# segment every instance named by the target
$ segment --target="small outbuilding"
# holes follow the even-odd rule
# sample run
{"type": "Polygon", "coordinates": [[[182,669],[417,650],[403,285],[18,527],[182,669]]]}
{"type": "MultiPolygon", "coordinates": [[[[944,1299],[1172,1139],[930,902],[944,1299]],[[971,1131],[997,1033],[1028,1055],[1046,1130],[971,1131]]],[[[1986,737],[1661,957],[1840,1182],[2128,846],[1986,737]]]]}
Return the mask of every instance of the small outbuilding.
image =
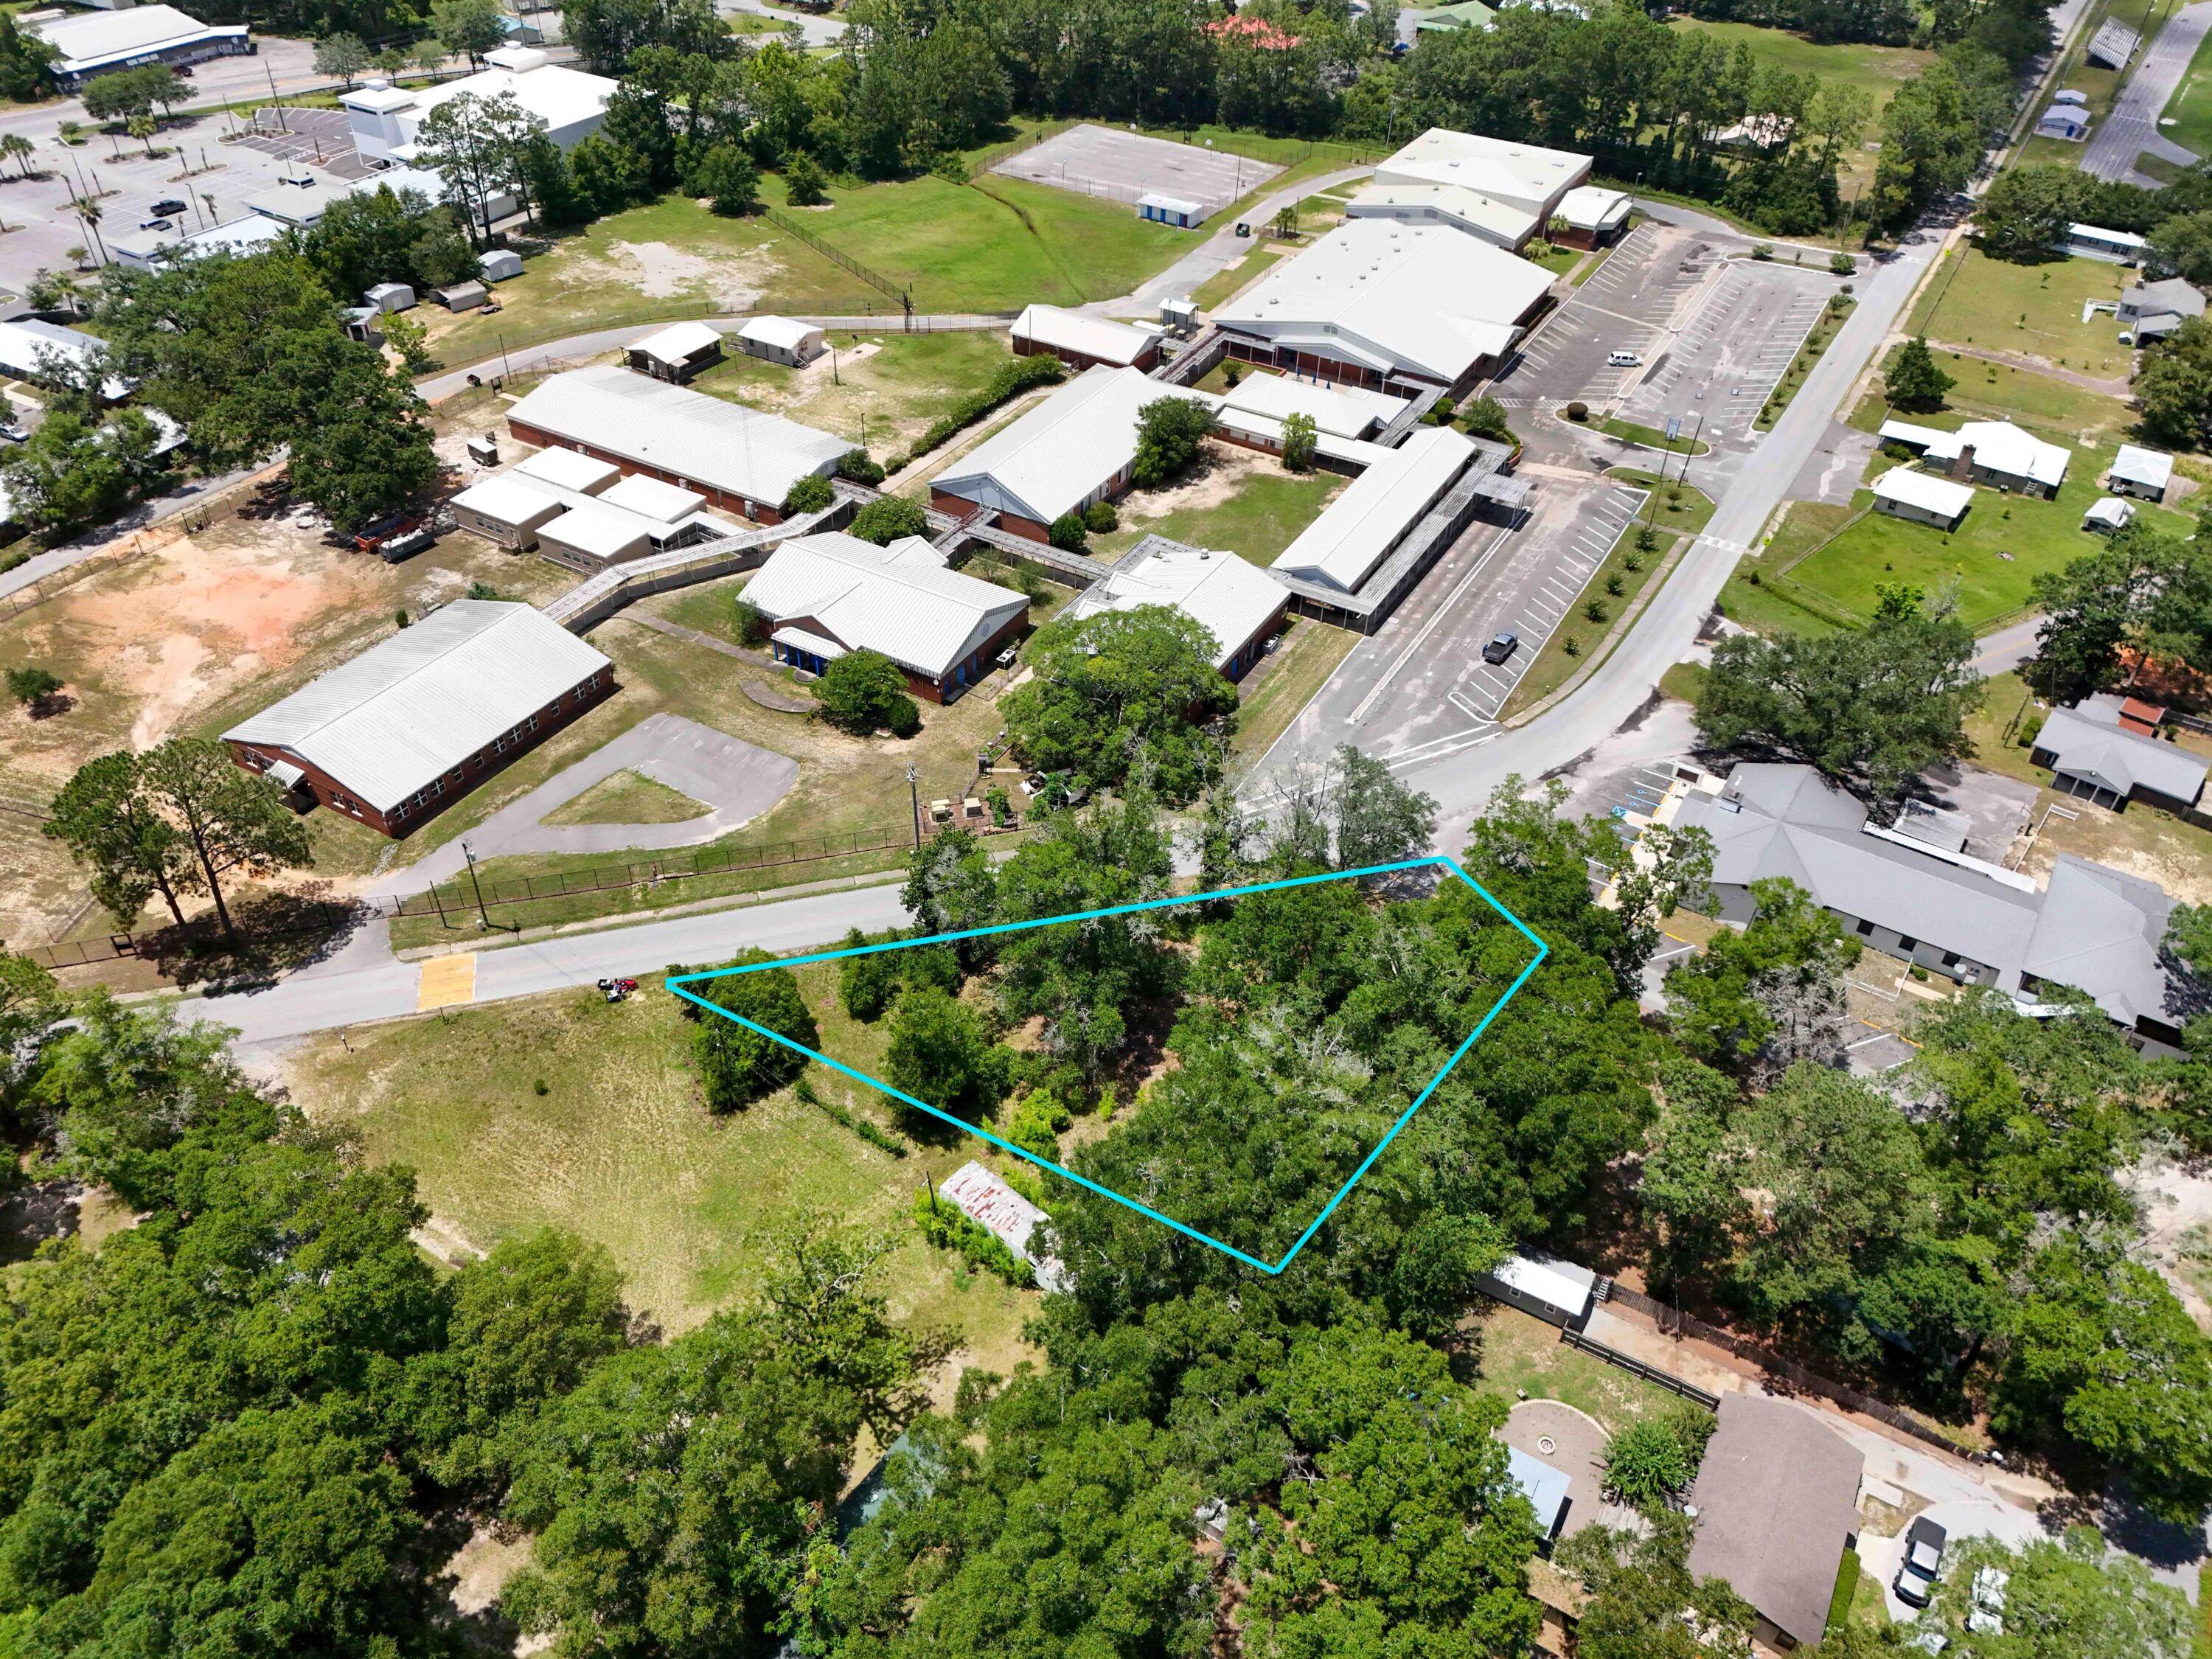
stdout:
{"type": "Polygon", "coordinates": [[[2091,532],[2111,534],[2124,527],[2133,520],[2136,509],[2132,502],[2117,496],[2106,495],[2094,502],[2085,513],[2081,528],[2091,532]]]}
{"type": "Polygon", "coordinates": [[[2069,88],[2060,90],[2053,94],[2051,101],[2055,104],[2086,106],[2088,101],[2086,94],[2076,89],[2069,88]]]}
{"type": "Polygon", "coordinates": [[[1889,515],[1948,531],[1954,530],[1973,502],[1973,490],[1970,486],[1932,477],[1907,465],[1890,470],[1872,484],[1875,508],[1889,515]]]}
{"type": "Polygon", "coordinates": [[[2087,110],[2071,105],[2052,105],[2039,116],[2035,131],[2037,136],[2075,142],[2085,140],[2092,120],[2087,110]]]}
{"type": "Polygon", "coordinates": [[[1149,192],[1140,197],[1138,204],[1139,218],[1182,228],[1196,228],[1206,218],[1208,213],[1201,204],[1157,192],[1149,192]]]}
{"type": "Polygon", "coordinates": [[[2084,223],[2070,223],[2061,246],[2068,254],[2129,265],[2139,264],[2148,244],[2145,238],[2138,234],[2084,223]]]}
{"type": "Polygon", "coordinates": [[[379,323],[384,313],[372,306],[343,308],[339,313],[342,326],[349,338],[380,347],[384,342],[385,335],[379,323]]]}
{"type": "Polygon", "coordinates": [[[744,351],[757,358],[793,367],[804,367],[827,350],[825,331],[820,326],[789,317],[768,315],[752,318],[738,330],[738,338],[744,351]]]}
{"type": "Polygon", "coordinates": [[[1592,1270],[1533,1250],[1510,1255],[1495,1269],[1474,1278],[1476,1290],[1562,1328],[1581,1329],[1595,1305],[1596,1275],[1592,1270]]]}
{"type": "Polygon", "coordinates": [[[483,278],[488,283],[501,282],[521,275],[525,267],[520,255],[510,249],[494,249],[481,256],[480,264],[483,278]]]}
{"type": "Polygon", "coordinates": [[[1192,298],[1177,297],[1162,301],[1159,308],[1160,320],[1166,331],[1180,337],[1187,337],[1197,332],[1199,308],[1192,298]]]}
{"type": "Polygon", "coordinates": [[[568,509],[560,494],[516,470],[483,480],[453,497],[448,506],[458,526],[514,553],[527,551],[538,545],[539,528],[568,509]]]}
{"type": "Polygon", "coordinates": [[[489,291],[483,282],[473,280],[432,290],[432,297],[451,313],[462,313],[480,309],[489,301],[489,291]]]}
{"type": "Polygon", "coordinates": [[[1055,356],[1073,373],[1102,364],[1110,368],[1133,368],[1149,372],[1158,362],[1160,334],[1156,328],[1137,327],[1056,307],[1032,303],[1018,316],[1010,330],[1010,344],[1016,356],[1055,356]]]}
{"type": "Polygon", "coordinates": [[[592,574],[614,564],[645,556],[653,550],[647,522],[631,513],[603,507],[592,501],[572,506],[539,527],[538,540],[543,556],[573,568],[592,574]]]}
{"type": "Polygon", "coordinates": [[[2118,447],[2108,474],[2107,487],[2114,493],[2154,501],[2160,501],[2172,481],[2174,462],[2172,455],[2124,443],[2118,447]]]}
{"type": "Polygon", "coordinates": [[[383,313],[397,313],[413,308],[418,302],[414,289],[404,283],[390,282],[375,285],[364,292],[363,298],[367,304],[383,313]]]}
{"type": "Polygon", "coordinates": [[[701,321],[688,321],[668,325],[631,344],[626,356],[631,369],[671,384],[684,384],[707,368],[723,360],[723,347],[720,331],[701,321]]]}

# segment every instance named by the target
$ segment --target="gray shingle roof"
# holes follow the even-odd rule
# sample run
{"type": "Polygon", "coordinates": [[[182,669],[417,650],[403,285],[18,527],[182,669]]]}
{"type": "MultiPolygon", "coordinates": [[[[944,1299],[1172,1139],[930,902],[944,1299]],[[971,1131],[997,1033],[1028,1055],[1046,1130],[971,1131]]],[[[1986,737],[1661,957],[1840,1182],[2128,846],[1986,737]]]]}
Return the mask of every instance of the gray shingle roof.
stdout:
{"type": "Polygon", "coordinates": [[[1807,1407],[1765,1395],[1729,1393],[1721,1399],[1717,1425],[1690,1495],[1699,1518],[1687,1565],[1697,1577],[1722,1577],[1759,1612],[1802,1644],[1820,1641],[1844,1550],[1857,1526],[1856,1503],[1864,1457],[1807,1407]]]}

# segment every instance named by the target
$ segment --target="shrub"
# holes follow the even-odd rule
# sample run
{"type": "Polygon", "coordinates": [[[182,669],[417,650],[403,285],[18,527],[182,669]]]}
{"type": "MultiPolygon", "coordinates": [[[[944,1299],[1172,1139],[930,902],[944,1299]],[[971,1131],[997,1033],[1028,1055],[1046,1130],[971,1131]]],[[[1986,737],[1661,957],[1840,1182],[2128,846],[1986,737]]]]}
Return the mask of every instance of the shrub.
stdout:
{"type": "Polygon", "coordinates": [[[1010,1086],[1013,1054],[996,1042],[983,1018],[973,1007],[933,986],[913,985],[902,991],[892,1022],[885,1058],[885,1079],[899,1092],[957,1115],[981,1115],[994,1109],[1010,1086]]]}
{"type": "Polygon", "coordinates": [[[1580,400],[1570,401],[1565,406],[1565,414],[1569,420],[1578,422],[1587,421],[1589,412],[1588,405],[1580,400]]]}
{"type": "Polygon", "coordinates": [[[1469,403],[1462,412],[1462,423],[1465,430],[1472,435],[1510,445],[1517,441],[1508,423],[1507,413],[1503,405],[1492,397],[1480,397],[1469,403]]]}
{"type": "Polygon", "coordinates": [[[1286,469],[1297,471],[1310,471],[1314,464],[1318,445],[1317,424],[1313,416],[1302,411],[1288,415],[1282,422],[1282,459],[1286,469]]]}
{"type": "Polygon", "coordinates": [[[27,666],[9,670],[6,678],[8,695],[25,708],[36,708],[61,690],[64,682],[46,669],[27,666]]]}
{"type": "Polygon", "coordinates": [[[1027,1262],[1014,1255],[1004,1242],[972,1220],[949,1200],[926,1191],[916,1195],[914,1209],[915,1220],[927,1240],[939,1248],[955,1250],[966,1261],[1016,1286],[1024,1289],[1035,1285],[1034,1273],[1027,1262]]]}
{"type": "Polygon", "coordinates": [[[1750,252],[1753,260],[1765,261],[1771,260],[1774,255],[1774,249],[1771,244],[1762,242],[1754,245],[1750,252]]]}
{"type": "Polygon", "coordinates": [[[2017,738],[2019,747],[2032,749],[2045,723],[2045,716],[2042,711],[2035,710],[2028,713],[2021,722],[2017,738]]]}
{"type": "Polygon", "coordinates": [[[810,154],[798,152],[786,163],[784,173],[788,202],[793,206],[808,206],[820,204],[827,199],[825,178],[819,164],[810,154]]]}
{"type": "Polygon", "coordinates": [[[896,735],[910,735],[919,728],[919,714],[908,693],[905,674],[887,657],[871,649],[855,650],[829,663],[815,689],[823,717],[833,726],[853,735],[865,735],[880,727],[888,727],[896,735]]]}
{"type": "Polygon", "coordinates": [[[782,502],[782,510],[787,516],[817,513],[830,508],[836,498],[836,492],[830,480],[818,476],[810,475],[795,481],[782,502]]]}
{"type": "Polygon", "coordinates": [[[925,454],[1012,398],[1034,388],[1059,382],[1066,378],[1066,367],[1058,358],[1048,355],[1011,357],[996,369],[982,388],[957,401],[913,443],[911,454],[925,454]]]}
{"type": "Polygon", "coordinates": [[[1050,1088],[1038,1088],[1022,1097],[1015,1104],[1003,1132],[1006,1140],[1041,1158],[1058,1162],[1060,1150],[1057,1136],[1069,1128],[1072,1120],[1068,1109],[1050,1088]]]}
{"type": "Polygon", "coordinates": [[[1605,1452],[1604,1490],[1621,1501],[1640,1509],[1662,1504],[1689,1485],[1691,1474],[1688,1460],[1679,1440],[1663,1422],[1653,1420],[1636,1423],[1613,1436],[1605,1452]]]}
{"type": "Polygon", "coordinates": [[[1625,587],[1625,581],[1618,573],[1607,577],[1604,588],[1608,595],[1617,597],[1621,594],[1625,587]]]}
{"type": "Polygon", "coordinates": [[[1830,270],[1838,275],[1850,275],[1856,271],[1857,262],[1854,256],[1838,251],[1832,255],[1830,260],[1830,270]]]}
{"type": "Polygon", "coordinates": [[[1156,398],[1139,410],[1134,457],[1132,470],[1133,480],[1140,488],[1154,488],[1183,470],[1197,458],[1200,441],[1212,428],[1212,415],[1206,406],[1187,397],[1170,395],[1156,398]]]}
{"type": "Polygon", "coordinates": [[[1057,518],[1048,527],[1048,538],[1052,546],[1066,551],[1079,552],[1085,546],[1086,531],[1084,518],[1072,513],[1057,518]]]}
{"type": "Polygon", "coordinates": [[[905,497],[885,496],[867,503],[857,512],[848,529],[855,538],[882,546],[903,537],[926,534],[928,527],[925,509],[918,503],[905,497]]]}
{"type": "Polygon", "coordinates": [[[837,464],[837,475],[850,481],[871,486],[880,483],[885,476],[884,469],[872,459],[866,450],[856,447],[842,456],[837,464]]]}
{"type": "Polygon", "coordinates": [[[1232,391],[1240,382],[1243,374],[1243,366],[1241,361],[1234,358],[1224,359],[1223,370],[1224,385],[1232,391]]]}
{"type": "Polygon", "coordinates": [[[766,644],[772,631],[772,623],[766,613],[740,593],[732,599],[733,622],[740,643],[749,647],[758,647],[766,644]]]}
{"type": "MultiPolygon", "coordinates": [[[[699,1018],[694,1032],[694,1055],[709,1109],[720,1115],[741,1109],[796,1079],[806,1062],[799,1053],[736,1021],[716,1017],[699,1018]]],[[[778,967],[699,982],[693,993],[704,1000],[811,1049],[819,1046],[818,1032],[791,969],[778,967]]],[[[769,959],[765,952],[755,951],[740,958],[738,965],[769,959]]]]}
{"type": "Polygon", "coordinates": [[[1601,599],[1593,598],[1583,605],[1583,612],[1586,619],[1593,623],[1601,623],[1607,619],[1608,609],[1601,599]]]}
{"type": "Polygon", "coordinates": [[[1111,501],[1102,499],[1092,503],[1084,510],[1083,520],[1085,529],[1092,533],[1102,534],[1111,533],[1119,528],[1119,512],[1111,501]]]}

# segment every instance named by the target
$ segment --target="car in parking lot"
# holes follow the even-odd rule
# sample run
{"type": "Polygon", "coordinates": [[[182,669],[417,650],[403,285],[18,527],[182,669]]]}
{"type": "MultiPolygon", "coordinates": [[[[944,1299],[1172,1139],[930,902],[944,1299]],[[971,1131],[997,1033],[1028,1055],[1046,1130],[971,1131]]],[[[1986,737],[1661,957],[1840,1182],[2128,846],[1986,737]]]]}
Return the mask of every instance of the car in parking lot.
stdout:
{"type": "Polygon", "coordinates": [[[1948,1535],[1944,1527],[1924,1516],[1914,1519],[1906,1536],[1905,1553],[1892,1586],[1899,1599],[1916,1607],[1927,1607],[1940,1575],[1948,1535]]]}
{"type": "Polygon", "coordinates": [[[1486,662],[1493,665],[1502,665],[1508,660],[1518,647],[1517,634],[1510,630],[1498,633],[1482,649],[1481,655],[1486,662]]]}
{"type": "Polygon", "coordinates": [[[152,215],[157,216],[180,216],[187,211],[188,204],[183,200],[176,198],[166,198],[154,203],[148,210],[152,215]]]}
{"type": "Polygon", "coordinates": [[[168,218],[157,216],[142,222],[138,228],[143,230],[166,231],[173,228],[173,222],[168,218]]]}
{"type": "Polygon", "coordinates": [[[1608,366],[1619,368],[1641,366],[1644,361],[1639,353],[1624,349],[1615,349],[1609,352],[1607,359],[1608,366]]]}

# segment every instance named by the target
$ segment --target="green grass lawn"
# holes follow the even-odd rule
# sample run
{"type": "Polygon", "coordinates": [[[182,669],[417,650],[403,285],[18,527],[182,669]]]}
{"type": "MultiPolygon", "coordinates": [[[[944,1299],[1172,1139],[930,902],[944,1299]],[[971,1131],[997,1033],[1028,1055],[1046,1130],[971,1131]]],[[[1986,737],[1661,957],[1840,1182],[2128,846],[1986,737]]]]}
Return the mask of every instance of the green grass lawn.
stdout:
{"type": "Polygon", "coordinates": [[[1200,285],[1192,297],[1200,311],[1210,311],[1231,300],[1246,286],[1267,272],[1284,251],[1276,246],[1256,246],[1241,258],[1200,285]]]}
{"type": "Polygon", "coordinates": [[[744,355],[733,355],[692,380],[693,389],[774,412],[864,444],[879,457],[906,449],[953,400],[980,388],[1010,355],[1006,337],[1000,330],[904,335],[893,326],[879,332],[840,333],[830,337],[834,352],[801,371],[744,355]]]}
{"type": "Polygon", "coordinates": [[[1268,566],[1350,482],[1341,474],[1319,470],[1302,474],[1287,471],[1273,458],[1228,446],[1208,447],[1214,471],[1157,491],[1133,491],[1119,504],[1121,529],[1094,539],[1091,551],[1100,558],[1116,559],[1148,533],[1157,533],[1190,545],[1231,551],[1255,564],[1268,566]]]}
{"type": "Polygon", "coordinates": [[[1309,618],[1289,617],[1286,632],[1263,670],[1246,678],[1237,732],[1230,743],[1233,765],[1241,768],[1255,767],[1359,642],[1359,635],[1309,618]]]}
{"type": "Polygon", "coordinates": [[[1576,596],[1569,611],[1536,653],[1499,712],[1500,719],[1509,719],[1547,697],[1593,657],[1601,657],[1610,637],[1670,555],[1677,538],[1660,533],[1652,549],[1638,548],[1637,530],[1626,532],[1576,596]],[[1593,619],[1584,608],[1594,603],[1603,613],[1593,619]]]}
{"type": "Polygon", "coordinates": [[[2081,319],[2085,301],[2115,301],[2123,289],[2137,280],[2136,273],[2110,263],[2079,258],[2025,265],[1991,258],[1975,247],[1946,254],[1944,266],[1929,283],[1913,313],[1909,329],[1934,341],[2033,357],[2102,378],[2124,378],[2130,371],[2130,350],[2117,344],[2118,325],[2109,312],[2081,319]]]}
{"type": "MultiPolygon", "coordinates": [[[[905,1212],[925,1172],[941,1179],[975,1152],[975,1142],[917,1145],[903,1160],[874,1148],[787,1089],[726,1118],[708,1113],[690,1061],[690,1027],[676,999],[652,981],[637,999],[610,1006],[591,990],[570,992],[308,1038],[290,1057],[288,1077],[295,1097],[320,1123],[356,1132],[369,1160],[410,1166],[437,1220],[480,1248],[554,1225],[605,1244],[626,1273],[631,1305],[677,1332],[751,1294],[781,1227],[802,1207],[900,1241],[886,1262],[886,1288],[896,1317],[957,1328],[975,1362],[1004,1371],[1025,1354],[1018,1328],[1038,1298],[957,1268],[955,1259],[921,1241],[905,1212]]],[[[826,1042],[862,1066],[880,1057],[882,1027],[855,1029],[836,1006],[833,973],[801,970],[826,1042]]],[[[889,1126],[879,1097],[818,1066],[811,1068],[819,1094],[889,1126]]]]}
{"type": "Polygon", "coordinates": [[[1711,445],[1686,434],[1679,435],[1672,441],[1667,438],[1664,430],[1617,418],[1610,418],[1596,423],[1597,428],[1611,435],[1672,455],[1702,456],[1710,453],[1711,445]]]}
{"type": "Polygon", "coordinates": [[[2174,124],[2161,128],[2162,135],[2202,155],[2212,154],[2212,34],[2209,34],[2194,56],[2182,82],[2162,114],[2174,124]]]}
{"type": "MultiPolygon", "coordinates": [[[[2078,448],[2057,498],[2049,501],[1977,489],[1974,504],[1953,533],[1869,512],[1828,544],[1786,571],[1789,578],[1857,617],[1870,617],[1876,604],[1876,585],[1885,582],[1916,583],[1932,593],[1956,587],[1960,619],[1978,630],[2020,612],[2027,604],[2031,579],[2094,550],[2100,540],[2081,528],[2082,514],[2102,493],[2095,481],[2110,455],[2078,448]]],[[[2170,534],[2186,535],[2193,526],[2179,514],[2143,507],[2137,518],[2170,534]]],[[[1852,511],[1869,506],[1872,494],[1862,489],[1852,498],[1852,511]]],[[[1874,468],[1892,464],[1876,456],[1874,468]]]]}
{"type": "Polygon", "coordinates": [[[1504,1393],[1509,1401],[1521,1390],[1531,1398],[1555,1399],[1583,1411],[1613,1432],[1679,1403],[1675,1396],[1622,1370],[1562,1342],[1556,1328],[1514,1309],[1487,1304],[1480,1306],[1471,1328],[1479,1342],[1478,1372],[1481,1387],[1504,1393]]]}
{"type": "Polygon", "coordinates": [[[611,775],[544,816],[539,822],[552,825],[589,824],[652,824],[686,822],[708,815],[713,809],[690,797],[633,770],[626,769],[611,775]]]}
{"type": "MultiPolygon", "coordinates": [[[[1881,112],[1902,83],[1915,79],[1934,58],[1934,53],[1912,48],[1853,44],[1820,46],[1782,30],[1748,24],[1705,21],[1679,16],[1670,21],[1670,27],[1708,33],[1731,47],[1745,46],[1761,64],[1793,75],[1814,74],[1824,82],[1855,84],[1867,92],[1874,104],[1864,137],[1878,137],[1881,112]]],[[[1872,176],[1876,157],[1871,151],[1846,150],[1843,164],[1846,180],[1872,176]]]]}

